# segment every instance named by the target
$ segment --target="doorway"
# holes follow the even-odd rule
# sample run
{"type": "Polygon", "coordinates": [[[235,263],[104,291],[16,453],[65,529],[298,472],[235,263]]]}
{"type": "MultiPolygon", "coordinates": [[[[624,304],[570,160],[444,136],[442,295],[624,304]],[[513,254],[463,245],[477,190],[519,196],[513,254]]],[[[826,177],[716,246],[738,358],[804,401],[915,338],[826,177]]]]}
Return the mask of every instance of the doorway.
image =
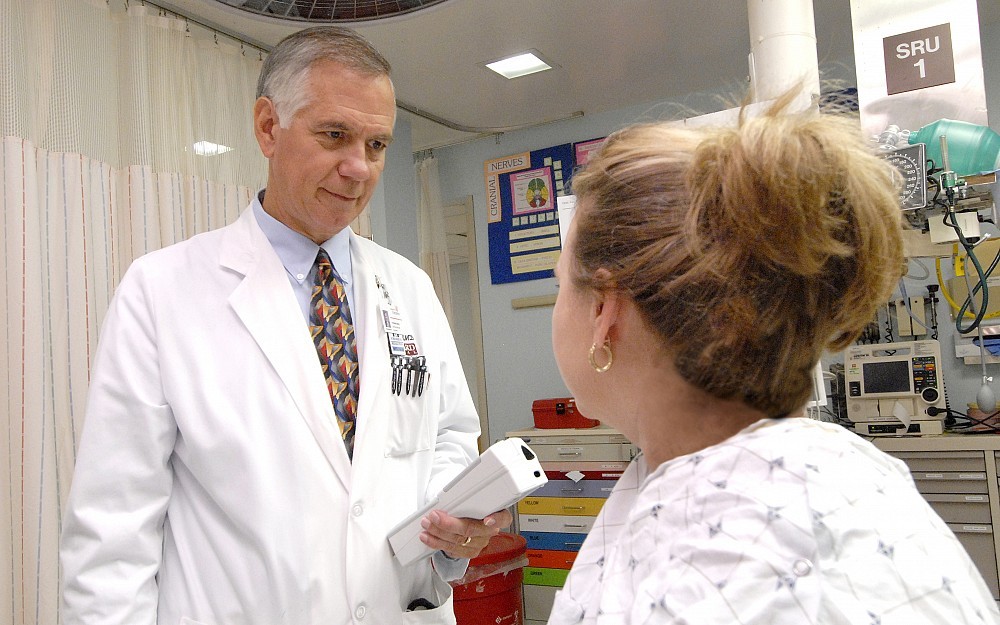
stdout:
{"type": "Polygon", "coordinates": [[[452,329],[468,384],[480,418],[481,434],[479,441],[480,452],[489,446],[485,372],[477,254],[474,220],[474,198],[470,195],[443,207],[450,270],[452,305],[452,329]]]}

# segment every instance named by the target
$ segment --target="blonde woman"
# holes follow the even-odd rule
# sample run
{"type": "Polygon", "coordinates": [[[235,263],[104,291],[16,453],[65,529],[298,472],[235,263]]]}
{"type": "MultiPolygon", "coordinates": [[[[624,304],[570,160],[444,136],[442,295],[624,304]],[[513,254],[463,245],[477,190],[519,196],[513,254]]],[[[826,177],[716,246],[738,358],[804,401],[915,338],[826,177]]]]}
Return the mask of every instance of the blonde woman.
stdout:
{"type": "Polygon", "coordinates": [[[891,293],[904,268],[897,198],[888,166],[868,152],[855,121],[816,113],[787,114],[788,97],[766,114],[725,129],[685,129],[662,124],[632,127],[613,135],[572,183],[578,208],[556,271],[561,286],[553,315],[553,342],[559,370],[582,412],[617,428],[642,449],[611,495],[557,597],[549,623],[654,624],[980,624],[1000,622],[997,605],[965,550],[917,492],[905,466],[842,427],[803,418],[815,364],[826,349],[835,352],[848,347],[891,293]]]}

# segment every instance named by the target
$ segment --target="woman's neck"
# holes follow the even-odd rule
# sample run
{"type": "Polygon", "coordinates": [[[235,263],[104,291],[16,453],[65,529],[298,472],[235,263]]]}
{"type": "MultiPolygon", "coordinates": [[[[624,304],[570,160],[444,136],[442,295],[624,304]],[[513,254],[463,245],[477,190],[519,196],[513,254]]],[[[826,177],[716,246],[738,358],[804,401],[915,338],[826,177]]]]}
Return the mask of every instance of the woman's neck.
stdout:
{"type": "Polygon", "coordinates": [[[664,378],[662,369],[659,381],[649,380],[643,385],[646,389],[635,404],[634,422],[636,443],[643,451],[651,469],[671,459],[696,452],[724,441],[753,423],[765,418],[765,414],[738,401],[718,399],[693,387],[672,371],[664,378]]]}

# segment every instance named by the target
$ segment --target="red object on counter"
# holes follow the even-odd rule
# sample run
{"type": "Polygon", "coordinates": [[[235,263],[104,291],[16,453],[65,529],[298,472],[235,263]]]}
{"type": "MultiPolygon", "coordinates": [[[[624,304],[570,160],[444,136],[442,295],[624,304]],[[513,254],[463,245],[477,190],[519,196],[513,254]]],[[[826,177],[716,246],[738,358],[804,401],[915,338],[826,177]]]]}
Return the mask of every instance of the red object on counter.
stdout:
{"type": "Polygon", "coordinates": [[[535,427],[542,429],[577,428],[592,428],[600,424],[600,420],[590,419],[580,414],[576,407],[574,398],[551,398],[547,399],[540,399],[533,401],[532,408],[535,427]]]}

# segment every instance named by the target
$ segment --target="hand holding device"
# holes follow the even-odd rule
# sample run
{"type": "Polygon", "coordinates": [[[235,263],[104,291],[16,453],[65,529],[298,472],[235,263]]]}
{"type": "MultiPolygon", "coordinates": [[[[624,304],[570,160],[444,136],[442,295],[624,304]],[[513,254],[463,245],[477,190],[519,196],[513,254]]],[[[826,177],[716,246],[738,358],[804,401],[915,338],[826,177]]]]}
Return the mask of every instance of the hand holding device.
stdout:
{"type": "Polygon", "coordinates": [[[536,456],[520,438],[513,437],[494,444],[449,483],[438,496],[390,530],[388,538],[392,550],[398,561],[405,565],[431,555],[435,551],[420,541],[419,536],[423,529],[419,523],[430,510],[440,509],[455,517],[481,519],[494,512],[508,507],[546,483],[547,478],[536,456]]]}

